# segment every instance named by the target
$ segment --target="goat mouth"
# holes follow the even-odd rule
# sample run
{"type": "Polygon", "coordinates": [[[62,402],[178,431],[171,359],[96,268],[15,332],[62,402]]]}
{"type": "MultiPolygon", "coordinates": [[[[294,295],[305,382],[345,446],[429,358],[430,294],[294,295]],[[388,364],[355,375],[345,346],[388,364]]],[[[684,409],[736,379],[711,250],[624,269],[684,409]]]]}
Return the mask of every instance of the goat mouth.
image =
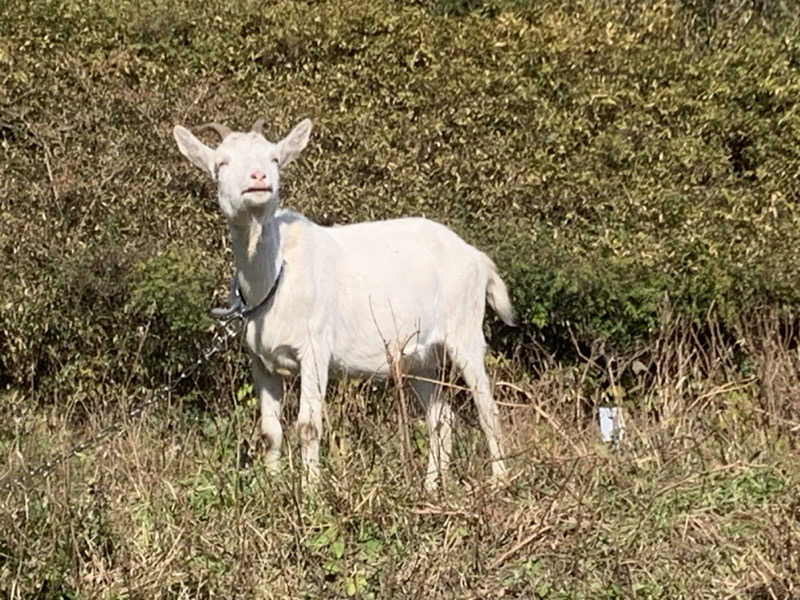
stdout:
{"type": "Polygon", "coordinates": [[[254,188],[243,191],[242,198],[243,206],[248,209],[260,210],[274,202],[273,201],[272,189],[254,188]]]}
{"type": "Polygon", "coordinates": [[[243,190],[242,194],[255,193],[268,193],[272,192],[272,187],[250,187],[243,190]]]}

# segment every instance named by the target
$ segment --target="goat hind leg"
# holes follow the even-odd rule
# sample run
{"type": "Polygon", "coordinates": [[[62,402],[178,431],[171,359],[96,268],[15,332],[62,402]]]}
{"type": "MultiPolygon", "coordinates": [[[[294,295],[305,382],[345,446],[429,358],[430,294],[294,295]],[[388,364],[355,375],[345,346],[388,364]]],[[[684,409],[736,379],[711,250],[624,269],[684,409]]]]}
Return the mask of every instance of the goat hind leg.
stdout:
{"type": "Polygon", "coordinates": [[[465,381],[472,392],[478,413],[480,424],[488,443],[490,455],[492,472],[494,476],[503,476],[507,471],[503,457],[501,441],[501,431],[498,408],[493,398],[490,382],[483,363],[484,352],[475,352],[472,360],[464,360],[464,357],[456,356],[452,357],[461,369],[465,381]]]}
{"type": "Polygon", "coordinates": [[[424,485],[427,492],[435,491],[439,478],[443,482],[449,467],[450,458],[452,450],[452,412],[449,404],[443,394],[440,385],[430,381],[411,379],[411,386],[419,398],[426,410],[426,418],[429,440],[428,465],[424,485]]]}

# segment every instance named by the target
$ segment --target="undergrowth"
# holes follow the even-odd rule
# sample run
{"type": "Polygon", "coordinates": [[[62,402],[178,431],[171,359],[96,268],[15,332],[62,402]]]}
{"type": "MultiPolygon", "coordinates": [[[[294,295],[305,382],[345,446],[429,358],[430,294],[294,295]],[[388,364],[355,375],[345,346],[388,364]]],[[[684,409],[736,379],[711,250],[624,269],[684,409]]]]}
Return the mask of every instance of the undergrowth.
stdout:
{"type": "MultiPolygon", "coordinates": [[[[699,325],[711,315],[731,333],[740,315],[782,309],[794,314],[800,301],[800,220],[796,181],[800,168],[796,141],[800,125],[796,104],[800,58],[796,16],[779,3],[657,1],[648,3],[467,1],[350,3],[170,2],[151,7],[129,2],[36,1],[11,6],[0,17],[0,159],[3,164],[0,246],[0,380],[48,393],[80,382],[63,376],[63,356],[100,363],[112,352],[127,360],[138,352],[138,338],[86,333],[98,323],[120,323],[124,333],[149,325],[152,313],[129,310],[137,290],[154,291],[161,275],[136,264],[159,264],[183,274],[174,284],[174,301],[158,302],[174,353],[183,358],[196,348],[203,330],[188,316],[215,292],[221,299],[230,259],[210,184],[194,176],[173,145],[171,126],[217,121],[243,129],[262,116],[274,140],[306,115],[316,124],[308,152],[286,172],[283,201],[324,225],[415,214],[431,217],[454,228],[497,260],[523,318],[524,336],[569,353],[571,334],[587,347],[600,338],[621,354],[657,338],[659,312],[665,304],[680,318],[699,325]]],[[[165,376],[152,361],[138,381],[165,376]]]]}
{"type": "MultiPolygon", "coordinates": [[[[771,390],[763,389],[768,378],[725,379],[732,359],[724,353],[710,354],[686,339],[674,339],[658,362],[639,366],[651,375],[621,388],[638,402],[625,403],[626,434],[618,450],[601,443],[593,415],[603,398],[585,381],[600,369],[590,361],[581,367],[551,363],[541,378],[520,377],[520,366],[496,357],[490,363],[502,412],[511,473],[506,481],[488,482],[488,452],[473,409],[457,385],[449,392],[456,409],[455,443],[451,476],[441,491],[426,495],[422,489],[426,447],[423,415],[412,407],[410,421],[404,421],[382,381],[350,381],[332,385],[326,409],[322,480],[315,491],[302,489],[296,436],[289,434],[279,474],[266,473],[259,449],[257,403],[241,372],[232,370],[223,377],[232,392],[211,410],[172,401],[158,405],[105,444],[87,450],[43,478],[15,484],[3,491],[4,512],[0,521],[0,586],[9,598],[188,598],[224,596],[238,598],[629,598],[795,598],[800,574],[800,513],[795,491],[800,479],[796,463],[800,353],[779,343],[752,355],[754,372],[778,371],[771,390]],[[402,427],[410,429],[411,455],[403,449],[402,427]]],[[[113,417],[98,415],[79,428],[57,409],[22,416],[23,397],[5,397],[2,418],[17,425],[14,437],[2,439],[7,468],[15,473],[90,434],[113,417]]],[[[297,408],[296,385],[290,382],[284,421],[289,428],[297,408]]],[[[744,344],[760,328],[779,328],[775,318],[742,332],[744,344]]],[[[624,365],[604,365],[618,381],[624,365]]]]}

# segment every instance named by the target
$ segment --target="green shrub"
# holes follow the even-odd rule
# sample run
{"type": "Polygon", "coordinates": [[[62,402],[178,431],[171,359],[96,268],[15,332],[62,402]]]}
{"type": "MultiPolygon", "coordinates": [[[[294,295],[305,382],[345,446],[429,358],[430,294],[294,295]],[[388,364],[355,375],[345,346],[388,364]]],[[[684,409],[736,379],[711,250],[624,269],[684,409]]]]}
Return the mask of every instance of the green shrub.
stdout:
{"type": "Polygon", "coordinates": [[[52,263],[41,265],[38,272],[30,273],[15,286],[4,286],[0,314],[0,348],[5,376],[13,382],[37,387],[50,376],[60,380],[68,373],[87,379],[98,380],[107,378],[109,368],[118,375],[111,353],[117,344],[126,337],[127,323],[119,320],[119,310],[127,294],[126,277],[126,257],[119,252],[91,246],[73,255],[64,256],[52,263]]]}
{"type": "Polygon", "coordinates": [[[573,333],[586,342],[602,338],[621,350],[657,335],[658,310],[666,302],[677,317],[698,320],[715,313],[724,325],[740,314],[777,307],[797,312],[800,275],[800,205],[796,182],[800,167],[798,18],[774,6],[720,2],[472,2],[239,2],[169,3],[154,9],[129,2],[34,1],[10,6],[0,17],[0,62],[6,76],[0,92],[0,158],[3,168],[0,292],[0,381],[33,381],[83,357],[103,363],[120,352],[134,352],[137,327],[149,322],[152,345],[143,345],[144,361],[179,364],[203,336],[211,286],[224,284],[224,227],[212,200],[213,187],[177,153],[169,133],[172,125],[218,120],[240,129],[265,116],[269,137],[275,139],[306,115],[316,123],[309,150],[284,175],[283,203],[325,224],[422,214],[454,227],[497,259],[530,333],[546,332],[551,345],[573,333]],[[134,267],[143,247],[171,249],[134,267]],[[93,263],[101,271],[96,277],[83,275],[93,263]],[[64,312],[64,297],[76,306],[64,312]]]}
{"type": "Polygon", "coordinates": [[[89,248],[47,266],[35,279],[27,282],[26,294],[18,296],[19,289],[6,289],[2,297],[0,320],[2,368],[7,382],[40,390],[44,395],[78,393],[100,400],[106,386],[132,381],[137,375],[146,383],[166,381],[170,371],[195,359],[199,344],[204,342],[210,323],[207,313],[215,274],[209,266],[214,264],[192,248],[170,247],[164,252],[131,264],[132,256],[111,243],[89,248]]]}
{"type": "Polygon", "coordinates": [[[215,274],[205,265],[203,256],[194,247],[185,248],[173,243],[166,251],[138,263],[134,269],[131,294],[125,309],[154,322],[155,331],[162,335],[176,336],[179,340],[182,336],[191,336],[206,329],[211,322],[206,312],[209,302],[209,290],[213,285],[215,274]]]}

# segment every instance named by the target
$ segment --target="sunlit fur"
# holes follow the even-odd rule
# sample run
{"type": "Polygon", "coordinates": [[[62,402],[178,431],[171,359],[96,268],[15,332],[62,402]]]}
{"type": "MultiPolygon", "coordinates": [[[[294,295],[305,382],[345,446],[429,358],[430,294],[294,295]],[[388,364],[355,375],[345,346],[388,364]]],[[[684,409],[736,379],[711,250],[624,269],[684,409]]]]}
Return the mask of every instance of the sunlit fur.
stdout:
{"type": "Polygon", "coordinates": [[[249,306],[255,306],[270,292],[282,263],[286,264],[274,298],[250,318],[244,336],[251,355],[253,376],[261,407],[261,431],[266,440],[268,465],[277,468],[282,438],[280,412],[283,389],[281,375],[300,373],[301,391],[297,425],[307,482],[318,479],[319,446],[322,429],[322,409],[329,373],[385,377],[400,369],[425,407],[431,440],[425,487],[432,490],[447,469],[451,451],[452,414],[443,394],[429,379],[437,377],[445,357],[458,366],[473,394],[489,448],[493,474],[505,473],[497,411],[484,365],[485,343],[482,326],[487,300],[504,321],[513,325],[514,314],[505,285],[490,258],[444,226],[421,217],[362,223],[333,228],[319,226],[299,214],[279,209],[279,169],[297,157],[309,141],[311,122],[304,119],[279,143],[271,143],[255,132],[229,134],[215,150],[207,146],[186,129],[176,125],[173,133],[182,154],[217,181],[219,205],[228,222],[235,264],[243,295],[249,306]],[[267,191],[247,191],[255,182],[267,191]]]}

